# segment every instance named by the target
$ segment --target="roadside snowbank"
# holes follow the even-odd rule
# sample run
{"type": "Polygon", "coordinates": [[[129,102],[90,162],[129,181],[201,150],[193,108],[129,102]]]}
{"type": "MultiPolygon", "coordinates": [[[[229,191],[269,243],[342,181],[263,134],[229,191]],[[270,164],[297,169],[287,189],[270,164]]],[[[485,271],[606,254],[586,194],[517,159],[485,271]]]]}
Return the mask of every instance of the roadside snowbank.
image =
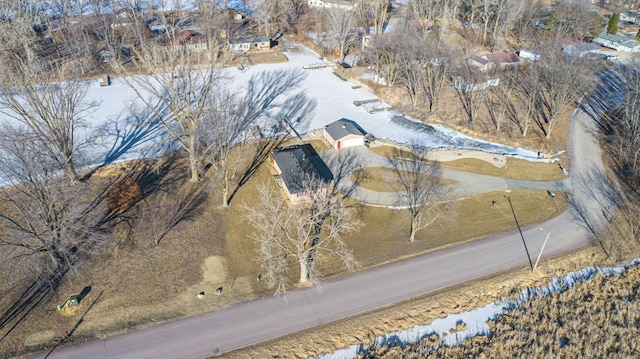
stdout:
{"type": "MultiPolygon", "coordinates": [[[[396,332],[375,338],[375,343],[379,346],[403,346],[417,342],[432,335],[437,335],[443,339],[443,345],[454,346],[460,344],[464,339],[479,335],[486,335],[489,331],[489,327],[486,322],[495,318],[503,313],[520,307],[524,303],[541,296],[547,296],[553,293],[562,293],[572,288],[576,283],[588,280],[597,274],[608,277],[622,274],[626,269],[640,264],[640,257],[621,265],[612,267],[599,267],[591,266],[578,271],[571,272],[562,277],[552,279],[547,286],[522,289],[518,300],[513,300],[505,297],[497,301],[471,311],[449,315],[444,318],[434,320],[430,325],[416,326],[402,332],[396,332]],[[456,327],[464,323],[465,330],[455,331],[456,327]]],[[[320,359],[348,359],[355,358],[360,354],[366,354],[369,346],[362,344],[357,344],[345,349],[339,350],[331,354],[321,355],[316,358],[320,359]]]]}

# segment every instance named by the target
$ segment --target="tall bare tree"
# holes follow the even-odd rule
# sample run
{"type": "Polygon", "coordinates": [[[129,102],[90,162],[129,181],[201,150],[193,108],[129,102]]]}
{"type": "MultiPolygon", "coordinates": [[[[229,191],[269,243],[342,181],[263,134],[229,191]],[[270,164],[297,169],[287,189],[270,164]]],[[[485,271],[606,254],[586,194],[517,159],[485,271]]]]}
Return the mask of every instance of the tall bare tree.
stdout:
{"type": "Polygon", "coordinates": [[[209,101],[222,77],[221,64],[222,60],[218,57],[220,46],[212,39],[207,39],[204,46],[196,51],[183,42],[176,30],[169,30],[164,43],[152,43],[142,49],[135,62],[142,74],[125,78],[125,80],[181,149],[187,153],[192,182],[199,182],[203,156],[200,138],[202,133],[203,121],[209,109],[209,101]]]}
{"type": "Polygon", "coordinates": [[[408,158],[405,151],[395,149],[388,160],[395,173],[399,189],[398,205],[406,208],[410,218],[409,238],[412,243],[418,231],[427,227],[435,222],[444,212],[446,208],[445,202],[448,191],[447,187],[442,183],[441,174],[441,169],[438,162],[428,162],[428,149],[414,145],[410,149],[411,154],[408,158]]]}
{"type": "Polygon", "coordinates": [[[67,176],[72,181],[77,179],[76,166],[75,162],[80,156],[81,150],[88,145],[90,139],[87,135],[82,136],[77,132],[85,126],[85,117],[96,109],[97,103],[90,101],[86,98],[88,83],[73,78],[74,74],[66,72],[59,68],[44,69],[37,63],[25,63],[16,61],[14,66],[3,66],[0,70],[4,80],[0,86],[0,112],[8,119],[21,124],[29,128],[40,142],[49,159],[54,161],[67,176]]]}
{"type": "Polygon", "coordinates": [[[429,112],[436,113],[439,99],[443,88],[449,83],[451,67],[455,56],[454,50],[444,43],[433,37],[426,37],[426,49],[431,49],[424,52],[423,64],[423,69],[422,90],[428,102],[429,107],[429,112]]]}
{"type": "Polygon", "coordinates": [[[353,31],[356,21],[355,12],[338,8],[328,8],[323,13],[323,17],[326,22],[327,30],[333,47],[338,51],[341,61],[344,61],[344,59],[353,45],[355,37],[353,31]]]}
{"type": "Polygon", "coordinates": [[[454,77],[454,87],[458,98],[463,108],[464,113],[466,117],[467,126],[471,126],[475,121],[487,95],[487,87],[486,83],[487,79],[486,75],[476,72],[471,68],[467,62],[459,66],[454,77]]]}
{"type": "Polygon", "coordinates": [[[224,90],[216,91],[210,98],[207,113],[204,118],[203,135],[201,141],[204,147],[202,151],[211,168],[222,195],[222,205],[227,207],[235,192],[234,187],[240,186],[265,158],[270,149],[279,145],[283,137],[283,127],[293,127],[315,111],[315,102],[297,89],[306,76],[300,71],[274,70],[276,71],[263,71],[252,76],[244,93],[229,92],[224,90]],[[270,140],[260,140],[260,136],[270,137],[270,140]]]}
{"type": "Polygon", "coordinates": [[[391,87],[396,85],[399,75],[401,69],[399,65],[399,59],[401,52],[398,47],[399,45],[394,34],[393,33],[389,34],[385,33],[380,35],[373,36],[370,44],[366,49],[366,56],[372,61],[375,68],[376,74],[379,78],[383,78],[388,86],[391,87]]]}
{"type": "Polygon", "coordinates": [[[586,90],[591,87],[594,81],[593,69],[590,62],[578,56],[568,56],[557,42],[549,42],[540,54],[540,60],[535,62],[530,71],[536,71],[538,89],[536,93],[536,110],[547,126],[540,126],[548,139],[561,116],[586,90]]]}
{"type": "Polygon", "coordinates": [[[78,260],[100,242],[104,235],[100,227],[105,212],[104,199],[97,198],[89,189],[88,184],[78,182],[71,186],[60,178],[58,163],[50,157],[49,152],[39,135],[28,129],[5,125],[3,129],[0,144],[0,174],[4,186],[0,193],[0,246],[7,257],[7,262],[18,261],[12,265],[21,266],[37,275],[44,274],[48,275],[62,269],[67,269],[76,264],[78,260]]]}
{"type": "Polygon", "coordinates": [[[252,17],[258,22],[260,28],[266,36],[272,36],[276,26],[285,27],[288,22],[288,16],[294,11],[294,3],[290,0],[249,0],[249,4],[248,4],[253,11],[252,17]]]}
{"type": "Polygon", "coordinates": [[[358,0],[356,7],[355,7],[361,22],[367,29],[371,23],[375,34],[379,34],[383,33],[385,27],[388,23],[390,16],[390,10],[393,3],[389,0],[358,0]]]}
{"type": "Polygon", "coordinates": [[[264,185],[259,189],[259,206],[245,206],[247,221],[256,229],[253,238],[258,246],[258,258],[265,271],[267,283],[279,293],[284,292],[290,270],[288,259],[293,259],[299,266],[299,282],[304,283],[316,281],[320,274],[316,264],[326,257],[338,258],[347,269],[354,268],[355,262],[352,254],[345,244],[344,236],[359,229],[362,225],[355,215],[354,210],[346,205],[341,194],[327,187],[328,184],[321,179],[313,177],[305,177],[300,180],[305,192],[309,194],[309,202],[297,205],[288,205],[284,200],[280,191],[275,188],[264,185]]]}

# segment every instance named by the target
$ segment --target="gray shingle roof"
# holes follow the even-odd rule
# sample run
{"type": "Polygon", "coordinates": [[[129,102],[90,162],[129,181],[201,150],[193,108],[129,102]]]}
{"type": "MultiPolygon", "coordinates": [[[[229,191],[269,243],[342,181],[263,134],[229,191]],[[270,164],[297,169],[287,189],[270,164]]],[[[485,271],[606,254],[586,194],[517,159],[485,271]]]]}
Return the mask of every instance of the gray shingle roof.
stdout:
{"type": "Polygon", "coordinates": [[[366,135],[365,131],[353,121],[344,118],[330,124],[326,126],[326,130],[329,135],[336,141],[346,136],[351,134],[355,135],[364,136],[366,135]]]}
{"type": "Polygon", "coordinates": [[[305,190],[303,181],[311,179],[319,179],[326,184],[333,180],[333,175],[330,170],[314,149],[310,144],[303,144],[287,148],[277,152],[272,153],[273,158],[282,172],[280,175],[285,185],[291,194],[300,193],[305,190]]]}

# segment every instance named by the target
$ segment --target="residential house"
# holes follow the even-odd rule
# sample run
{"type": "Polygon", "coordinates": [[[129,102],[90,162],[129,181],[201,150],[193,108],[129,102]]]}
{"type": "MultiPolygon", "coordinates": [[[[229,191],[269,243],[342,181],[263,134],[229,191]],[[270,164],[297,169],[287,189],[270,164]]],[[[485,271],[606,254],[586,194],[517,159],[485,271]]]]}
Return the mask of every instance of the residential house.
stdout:
{"type": "Polygon", "coordinates": [[[626,12],[620,12],[619,15],[620,15],[619,20],[625,22],[637,25],[640,24],[640,12],[624,11],[626,12]]]}
{"type": "Polygon", "coordinates": [[[540,57],[540,55],[534,52],[528,50],[522,49],[518,52],[518,56],[521,58],[522,58],[533,61],[538,61],[540,57]]]}
{"type": "Polygon", "coordinates": [[[129,19],[129,15],[127,11],[125,10],[120,10],[115,13],[115,17],[114,21],[110,24],[111,29],[123,28],[128,26],[132,24],[132,23],[129,19]]]}
{"type": "Polygon", "coordinates": [[[274,176],[276,183],[284,192],[291,205],[295,205],[306,202],[311,194],[328,191],[333,179],[333,175],[327,166],[317,153],[311,144],[303,144],[293,146],[276,152],[272,152],[270,156],[271,162],[276,173],[274,176]],[[311,187],[309,181],[314,182],[311,187]]]}
{"type": "Polygon", "coordinates": [[[182,30],[172,39],[165,37],[162,43],[163,51],[167,51],[171,48],[179,50],[185,50],[188,52],[201,52],[207,50],[207,41],[206,36],[201,33],[194,30],[182,30]]]}
{"type": "Polygon", "coordinates": [[[490,87],[497,86],[499,85],[499,78],[495,77],[490,77],[483,75],[479,75],[473,74],[466,77],[458,76],[451,77],[455,88],[463,91],[464,92],[468,92],[484,90],[490,87]]]}
{"type": "Polygon", "coordinates": [[[336,8],[346,10],[353,10],[357,6],[354,2],[346,0],[308,0],[308,5],[313,7],[336,8]]]}
{"type": "Polygon", "coordinates": [[[482,72],[487,72],[496,69],[500,70],[505,68],[519,65],[519,58],[515,53],[511,52],[507,52],[503,53],[493,54],[480,55],[482,56],[474,55],[467,60],[470,65],[482,72]]]}
{"type": "MultiPolygon", "coordinates": [[[[580,44],[568,45],[563,48],[563,52],[567,54],[568,57],[577,57],[581,58],[587,56],[588,54],[599,54],[601,47],[593,43],[584,43],[580,44]]],[[[594,56],[590,55],[588,56],[594,56]]]]}
{"type": "Polygon", "coordinates": [[[640,52],[640,42],[634,40],[622,35],[615,35],[606,33],[604,30],[598,37],[593,40],[593,42],[607,48],[613,49],[617,51],[625,52],[636,53],[640,52]]]}
{"type": "Polygon", "coordinates": [[[323,132],[323,138],[332,148],[337,149],[359,146],[365,146],[365,141],[366,133],[356,122],[343,118],[324,127],[323,132]]]}
{"type": "Polygon", "coordinates": [[[263,50],[268,50],[272,48],[276,43],[266,36],[244,36],[246,37],[241,37],[235,40],[229,40],[228,44],[230,51],[247,51],[252,49],[263,50]]]}

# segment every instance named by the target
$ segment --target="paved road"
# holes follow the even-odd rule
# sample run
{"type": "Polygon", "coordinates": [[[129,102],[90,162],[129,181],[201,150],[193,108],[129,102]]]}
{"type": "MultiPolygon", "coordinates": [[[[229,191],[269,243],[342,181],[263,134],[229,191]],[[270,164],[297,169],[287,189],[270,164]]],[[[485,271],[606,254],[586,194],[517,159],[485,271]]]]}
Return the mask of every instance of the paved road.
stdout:
{"type": "MultiPolygon", "coordinates": [[[[202,358],[226,352],[394,303],[528,263],[522,241],[517,230],[498,236],[398,262],[323,283],[320,288],[310,288],[292,291],[284,298],[269,297],[205,314],[102,340],[54,351],[48,358],[202,358]]],[[[576,187],[585,185],[587,177],[602,172],[602,165],[597,144],[590,129],[589,118],[579,111],[571,122],[570,135],[571,177],[574,193],[582,203],[588,204],[592,193],[576,187]]],[[[565,252],[587,244],[592,236],[574,217],[570,211],[565,211],[558,217],[523,231],[532,259],[537,256],[546,232],[552,233],[545,249],[545,257],[565,252]]],[[[585,204],[589,215],[595,222],[599,217],[599,208],[585,204]]]]}

